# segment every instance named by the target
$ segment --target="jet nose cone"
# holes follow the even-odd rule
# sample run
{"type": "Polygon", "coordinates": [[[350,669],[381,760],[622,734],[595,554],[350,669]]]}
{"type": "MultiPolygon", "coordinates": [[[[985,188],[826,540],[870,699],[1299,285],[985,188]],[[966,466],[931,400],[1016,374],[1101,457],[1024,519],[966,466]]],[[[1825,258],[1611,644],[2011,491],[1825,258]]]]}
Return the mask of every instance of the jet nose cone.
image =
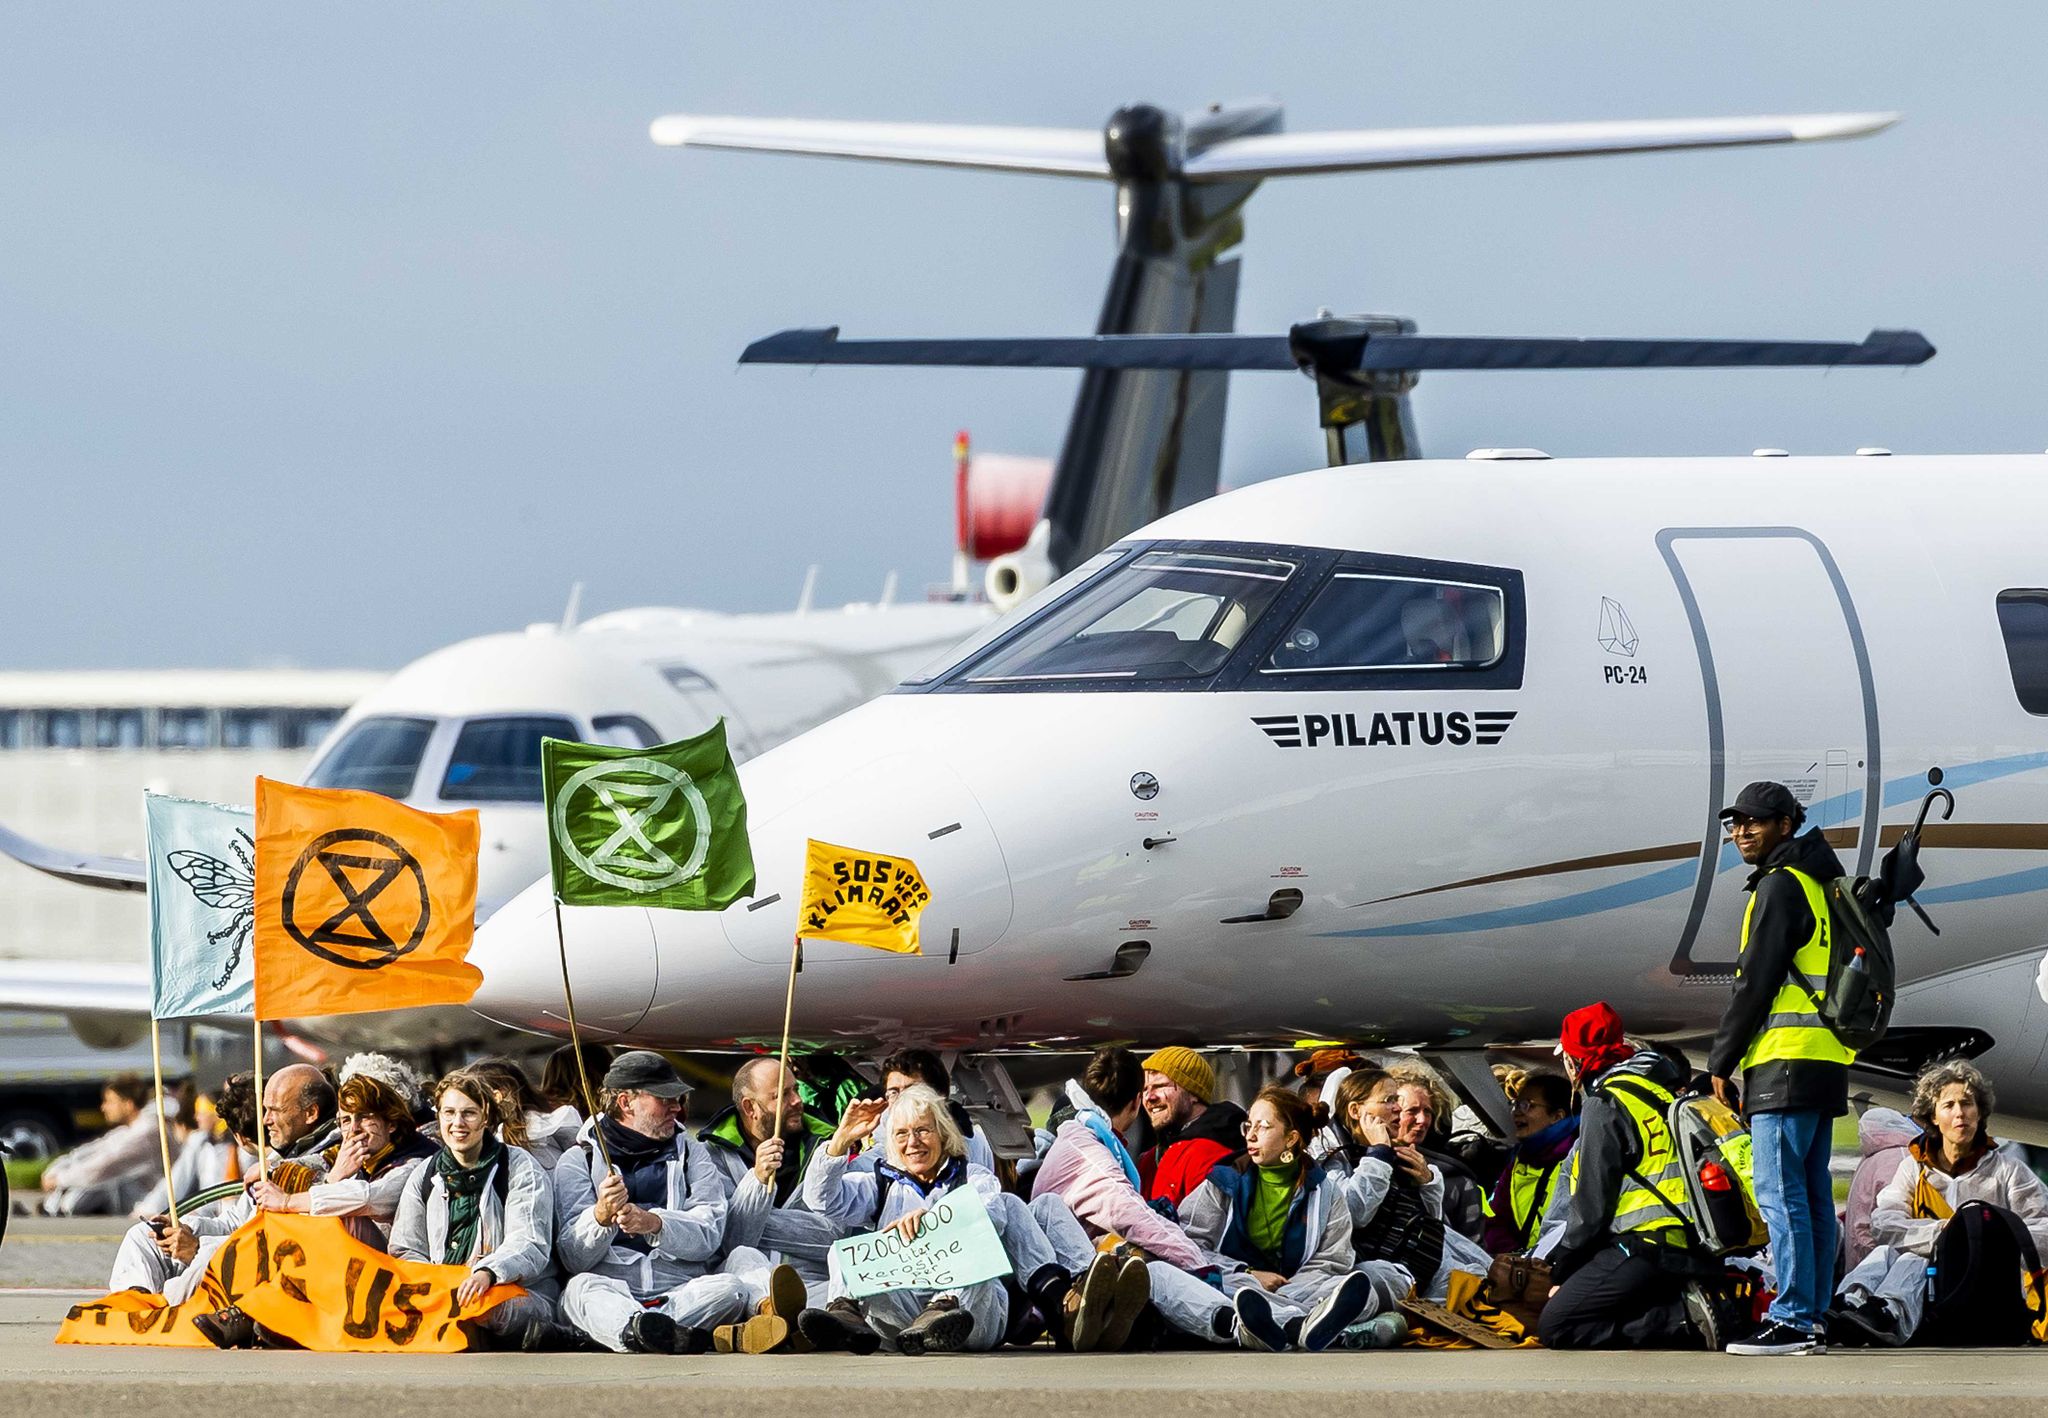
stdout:
{"type": "MultiPolygon", "coordinates": [[[[486,1018],[506,1026],[557,1035],[566,1033],[568,1016],[563,977],[564,946],[557,944],[555,910],[549,881],[545,877],[519,892],[478,929],[469,957],[484,975],[470,1007],[486,1018]]],[[[579,1026],[587,1032],[610,1035],[628,1032],[644,1018],[655,990],[656,968],[653,936],[645,910],[564,907],[561,922],[579,1026]]]]}

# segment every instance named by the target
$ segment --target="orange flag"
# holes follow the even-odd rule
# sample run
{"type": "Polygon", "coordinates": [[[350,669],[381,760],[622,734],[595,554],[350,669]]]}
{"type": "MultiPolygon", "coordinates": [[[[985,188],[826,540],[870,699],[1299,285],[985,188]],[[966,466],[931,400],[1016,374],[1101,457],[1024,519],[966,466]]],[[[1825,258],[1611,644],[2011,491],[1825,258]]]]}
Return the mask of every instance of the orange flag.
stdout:
{"type": "Polygon", "coordinates": [[[479,828],[477,813],[427,814],[369,792],[304,788],[257,779],[254,957],[256,1017],[268,1019],[379,1011],[424,1005],[467,1003],[481,982],[481,972],[465,961],[474,934],[479,828]]]}

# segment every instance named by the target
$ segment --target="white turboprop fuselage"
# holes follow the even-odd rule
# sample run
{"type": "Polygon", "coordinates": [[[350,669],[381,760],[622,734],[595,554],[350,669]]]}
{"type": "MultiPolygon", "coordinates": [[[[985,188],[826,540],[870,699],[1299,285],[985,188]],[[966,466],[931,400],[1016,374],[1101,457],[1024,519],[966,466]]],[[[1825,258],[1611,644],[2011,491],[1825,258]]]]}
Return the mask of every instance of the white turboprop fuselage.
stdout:
{"type": "MultiPolygon", "coordinates": [[[[2034,986],[2048,938],[2048,721],[2021,705],[1999,595],[2048,587],[2048,458],[1995,456],[1429,462],[1319,471],[1249,487],[1162,519],[1121,544],[1123,576],[1146,556],[1267,562],[1285,585],[1177,680],[1119,674],[1084,644],[1073,676],[991,679],[977,651],[935,680],[876,700],[743,766],[759,895],[716,915],[630,909],[572,910],[566,931],[582,1022],[638,1043],[689,1049],[778,1036],[806,836],[911,856],[932,887],[920,958],[807,942],[794,1015],[797,1035],[817,1043],[915,1039],[967,1050],[1128,1041],[1284,1045],[1307,1039],[1462,1046],[1552,1037],[1563,1012],[1606,998],[1639,1033],[1698,1034],[1718,1020],[1737,948],[1746,874],[1714,815],[1750,779],[1787,781],[1857,874],[1911,821],[1935,769],[1959,799],[1954,822],[1928,827],[1920,899],[1944,931],[1938,938],[1902,909],[1894,933],[1903,987],[1895,1024],[1987,1030],[2003,1108],[2048,1115],[2048,1008],[2034,986]],[[1295,637],[1335,578],[1426,592],[1464,617],[1453,663],[1329,673],[1295,637]]],[[[516,897],[479,935],[480,1011],[502,1022],[560,1032],[560,983],[545,882],[516,897]]],[[[1103,581],[1071,578],[998,627],[991,655],[1045,633],[1103,581]]],[[[2048,636],[2014,643],[2039,693],[2048,687],[2048,636]]],[[[1110,634],[1159,636],[1126,618],[1110,634]]],[[[1428,609],[1399,623],[1427,637],[1428,609]]]]}

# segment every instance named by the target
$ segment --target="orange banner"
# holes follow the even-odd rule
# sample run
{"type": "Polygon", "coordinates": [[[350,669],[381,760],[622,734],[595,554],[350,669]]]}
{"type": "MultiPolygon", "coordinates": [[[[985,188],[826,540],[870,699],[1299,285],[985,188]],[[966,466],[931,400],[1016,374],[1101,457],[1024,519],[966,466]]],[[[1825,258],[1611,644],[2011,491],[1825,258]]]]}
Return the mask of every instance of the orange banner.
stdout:
{"type": "Polygon", "coordinates": [[[495,1285],[472,1310],[459,1310],[454,1293],[468,1275],[467,1268],[399,1261],[351,1237],[340,1219],[261,1211],[218,1247],[192,1300],[169,1306],[162,1296],[124,1290],[72,1308],[58,1331],[56,1343],[177,1347],[212,1347],[192,1325],[192,1318],[237,1304],[256,1322],[317,1352],[454,1353],[469,1348],[460,1321],[471,1320],[525,1291],[517,1285],[495,1285]]]}
{"type": "Polygon", "coordinates": [[[467,1003],[480,983],[482,974],[465,959],[474,934],[479,826],[477,813],[423,813],[371,792],[301,788],[261,778],[257,779],[254,955],[255,1013],[261,1019],[361,1013],[427,1005],[467,1003]]]}

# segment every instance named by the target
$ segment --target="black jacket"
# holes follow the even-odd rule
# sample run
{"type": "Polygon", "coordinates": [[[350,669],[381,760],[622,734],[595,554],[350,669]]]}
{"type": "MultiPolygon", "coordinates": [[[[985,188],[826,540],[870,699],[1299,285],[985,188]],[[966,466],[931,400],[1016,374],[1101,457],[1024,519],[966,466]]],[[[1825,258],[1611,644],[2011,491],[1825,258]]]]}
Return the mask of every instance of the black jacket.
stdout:
{"type": "Polygon", "coordinates": [[[1432,1145],[1426,1145],[1418,1149],[1429,1163],[1438,1169],[1443,1179],[1443,1216],[1447,1227],[1476,1241],[1482,1232],[1485,1220],[1483,1203],[1484,1191],[1475,1175],[1459,1156],[1432,1145]]]}
{"type": "MultiPolygon", "coordinates": [[[[1771,1003],[1786,980],[1796,951],[1811,937],[1816,923],[1800,883],[1781,868],[1794,867],[1823,884],[1845,874],[1842,864],[1817,828],[1781,843],[1749,878],[1747,889],[1756,893],[1750,932],[1731,997],[1709,1054],[1713,1075],[1733,1079],[1743,1057],[1770,1012],[1771,1003]]],[[[1847,1112],[1847,1066],[1838,1063],[1814,1060],[1778,1060],[1747,1069],[1741,1080],[1743,1109],[1748,1113],[1787,1111],[1814,1112],[1831,1119],[1847,1112]]]]}
{"type": "Polygon", "coordinates": [[[1637,1075],[1676,1093],[1684,1089],[1686,1081],[1676,1065],[1651,1049],[1644,1049],[1590,1079],[1582,1079],[1583,1099],[1576,1162],[1576,1173],[1570,1172],[1571,1201],[1564,1233],[1550,1257],[1554,1279],[1560,1283],[1594,1255],[1617,1241],[1610,1228],[1621,1186],[1628,1172],[1642,1163],[1640,1133],[1622,1106],[1598,1088],[1599,1081],[1617,1072],[1637,1075]]]}

